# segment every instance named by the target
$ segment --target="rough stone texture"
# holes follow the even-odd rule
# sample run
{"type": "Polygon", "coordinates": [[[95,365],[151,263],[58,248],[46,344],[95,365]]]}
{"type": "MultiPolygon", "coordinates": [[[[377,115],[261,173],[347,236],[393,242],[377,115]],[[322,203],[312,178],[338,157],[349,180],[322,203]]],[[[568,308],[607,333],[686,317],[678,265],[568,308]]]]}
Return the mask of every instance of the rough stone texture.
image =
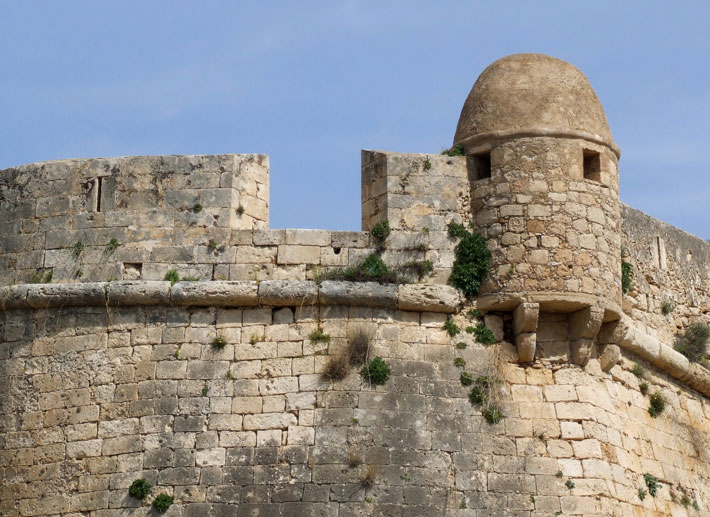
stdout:
{"type": "Polygon", "coordinates": [[[462,306],[464,300],[460,294],[456,289],[447,286],[437,285],[400,285],[398,291],[398,307],[402,310],[415,310],[437,312],[454,312],[462,306]]]}
{"type": "Polygon", "coordinates": [[[262,155],[144,157],[48,162],[0,171],[0,461],[0,516],[149,516],[152,498],[161,491],[176,497],[168,515],[327,515],[537,516],[564,515],[690,515],[707,513],[710,502],[710,371],[673,350],[674,339],[692,320],[707,321],[710,304],[710,244],[618,204],[618,156],[600,104],[585,78],[574,67],[548,57],[510,56],[489,67],[472,91],[458,126],[467,157],[362,151],[362,232],[268,229],[268,159],[262,155]],[[479,298],[468,300],[447,284],[458,241],[446,232],[449,222],[473,223],[492,251],[492,268],[479,298]],[[355,266],[375,250],[390,267],[408,266],[405,285],[330,281],[335,270],[355,266]],[[360,374],[361,364],[336,368],[351,350],[389,362],[392,375],[383,386],[370,385],[360,374]],[[471,404],[463,373],[488,380],[484,405],[471,404]],[[130,482],[143,476],[156,488],[143,503],[128,496],[130,482]],[[635,273],[630,292],[621,297],[621,245],[635,273]],[[641,382],[666,400],[666,410],[653,419],[641,382]],[[656,497],[638,498],[644,474],[654,475],[662,484],[656,497]],[[483,320],[498,343],[486,346],[476,341],[476,326],[483,320]],[[368,232],[383,219],[389,222],[392,234],[380,241],[368,232]],[[501,411],[504,419],[492,425],[485,420],[486,404],[501,411]],[[490,153],[491,177],[481,174],[480,153],[490,153]],[[428,260],[435,270],[418,277],[412,272],[428,260]],[[641,380],[633,374],[636,362],[647,370],[641,380]],[[173,269],[182,281],[164,280],[173,269]]]}

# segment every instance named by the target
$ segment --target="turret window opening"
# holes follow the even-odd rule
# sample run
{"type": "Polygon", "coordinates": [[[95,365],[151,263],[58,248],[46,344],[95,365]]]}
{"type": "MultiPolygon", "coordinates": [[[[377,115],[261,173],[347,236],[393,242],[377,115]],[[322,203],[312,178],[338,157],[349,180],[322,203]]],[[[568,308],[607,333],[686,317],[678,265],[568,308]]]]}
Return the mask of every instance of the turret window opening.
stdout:
{"type": "Polygon", "coordinates": [[[491,177],[491,162],[490,151],[468,155],[468,167],[473,180],[479,180],[491,177]]]}
{"type": "Polygon", "coordinates": [[[583,166],[584,178],[592,181],[601,182],[601,162],[599,153],[588,149],[583,149],[583,166]]]}

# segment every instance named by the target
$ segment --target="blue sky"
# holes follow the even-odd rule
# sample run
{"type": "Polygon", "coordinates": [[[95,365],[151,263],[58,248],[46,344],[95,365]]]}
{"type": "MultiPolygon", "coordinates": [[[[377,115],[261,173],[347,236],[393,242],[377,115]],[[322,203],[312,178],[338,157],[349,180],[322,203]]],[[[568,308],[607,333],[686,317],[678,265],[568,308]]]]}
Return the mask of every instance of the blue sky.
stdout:
{"type": "Polygon", "coordinates": [[[542,52],[572,62],[586,74],[604,104],[615,140],[621,148],[621,197],[624,202],[706,239],[710,239],[710,176],[705,151],[710,133],[710,39],[707,35],[709,2],[587,2],[319,1],[280,2],[214,1],[0,1],[0,169],[24,163],[64,158],[156,154],[267,153],[271,158],[271,227],[360,229],[360,148],[436,153],[451,144],[461,107],[477,75],[495,59],[516,52],[542,52]]]}

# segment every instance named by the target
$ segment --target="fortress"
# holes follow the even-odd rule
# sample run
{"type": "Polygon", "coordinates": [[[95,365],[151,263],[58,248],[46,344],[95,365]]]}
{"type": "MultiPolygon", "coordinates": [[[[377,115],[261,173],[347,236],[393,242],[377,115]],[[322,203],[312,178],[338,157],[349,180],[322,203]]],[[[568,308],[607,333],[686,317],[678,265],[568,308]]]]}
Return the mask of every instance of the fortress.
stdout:
{"type": "Polygon", "coordinates": [[[170,156],[64,160],[19,166],[0,173],[0,516],[158,516],[152,503],[160,493],[173,498],[167,516],[398,516],[709,515],[710,503],[710,369],[675,350],[676,339],[695,323],[708,323],[710,308],[710,244],[619,202],[618,156],[602,105],[584,75],[568,63],[544,55],[522,54],[502,58],[484,70],[465,101],[450,153],[439,155],[362,151],[362,231],[269,230],[269,169],[266,155],[170,156]],[[460,261],[477,231],[490,253],[487,275],[480,286],[460,261]],[[129,494],[129,487],[141,478],[153,487],[143,500],[129,494]],[[390,370],[380,378],[366,368],[375,357],[390,370]],[[466,293],[451,284],[452,270],[470,284],[466,293]]]}

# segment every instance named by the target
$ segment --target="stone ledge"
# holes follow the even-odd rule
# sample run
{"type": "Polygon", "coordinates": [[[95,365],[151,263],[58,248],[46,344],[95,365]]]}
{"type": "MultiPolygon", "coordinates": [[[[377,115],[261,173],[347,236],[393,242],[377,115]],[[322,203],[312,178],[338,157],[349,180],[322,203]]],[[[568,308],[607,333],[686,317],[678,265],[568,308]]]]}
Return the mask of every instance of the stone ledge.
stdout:
{"type": "Polygon", "coordinates": [[[60,284],[25,284],[0,288],[0,309],[33,309],[57,307],[84,306],[219,306],[240,307],[269,306],[275,307],[319,304],[387,308],[408,311],[454,313],[462,307],[464,299],[458,291],[450,286],[435,284],[407,284],[401,285],[366,282],[325,281],[320,286],[314,281],[275,280],[271,281],[230,281],[178,282],[173,285],[166,281],[124,281],[60,284]]]}
{"type": "Polygon", "coordinates": [[[664,344],[657,339],[643,332],[634,325],[630,317],[623,316],[615,333],[618,337],[617,341],[620,346],[649,362],[672,377],[690,386],[706,396],[710,397],[710,371],[696,363],[692,363],[684,356],[671,347],[664,344]]]}

